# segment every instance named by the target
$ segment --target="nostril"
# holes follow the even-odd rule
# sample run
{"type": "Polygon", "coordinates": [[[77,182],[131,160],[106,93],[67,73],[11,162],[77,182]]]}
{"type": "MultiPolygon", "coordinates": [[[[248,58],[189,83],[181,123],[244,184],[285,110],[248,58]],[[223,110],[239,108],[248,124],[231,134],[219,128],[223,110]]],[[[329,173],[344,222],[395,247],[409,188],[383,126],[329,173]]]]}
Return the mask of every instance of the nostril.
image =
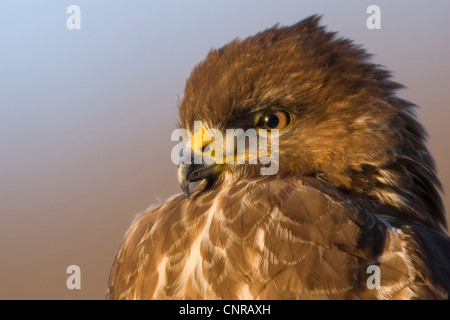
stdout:
{"type": "Polygon", "coordinates": [[[209,147],[212,142],[214,142],[215,138],[216,137],[212,136],[210,141],[203,141],[202,148],[202,152],[205,152],[208,147],[209,147]]]}

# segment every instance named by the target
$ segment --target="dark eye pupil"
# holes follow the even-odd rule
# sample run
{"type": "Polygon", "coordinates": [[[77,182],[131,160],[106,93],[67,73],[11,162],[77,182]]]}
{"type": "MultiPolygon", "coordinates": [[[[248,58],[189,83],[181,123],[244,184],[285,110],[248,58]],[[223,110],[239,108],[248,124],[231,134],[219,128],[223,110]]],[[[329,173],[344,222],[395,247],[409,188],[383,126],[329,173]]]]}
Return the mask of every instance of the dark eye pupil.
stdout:
{"type": "Polygon", "coordinates": [[[276,128],[279,124],[280,120],[277,115],[273,114],[275,113],[271,113],[269,114],[268,114],[264,117],[264,121],[267,127],[270,128],[276,128]]]}

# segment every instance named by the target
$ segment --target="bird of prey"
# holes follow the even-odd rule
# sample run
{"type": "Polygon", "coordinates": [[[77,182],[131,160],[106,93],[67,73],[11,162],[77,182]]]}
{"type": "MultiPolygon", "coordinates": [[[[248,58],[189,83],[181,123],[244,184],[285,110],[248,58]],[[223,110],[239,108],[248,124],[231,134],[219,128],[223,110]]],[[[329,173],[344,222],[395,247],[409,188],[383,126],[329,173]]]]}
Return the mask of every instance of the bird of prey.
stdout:
{"type": "Polygon", "coordinates": [[[108,294],[109,299],[447,299],[450,288],[450,239],[445,233],[446,221],[433,159],[425,145],[426,133],[414,114],[415,105],[397,96],[400,84],[393,81],[388,70],[372,62],[368,53],[358,45],[327,30],[321,25],[319,16],[312,16],[291,26],[275,26],[243,40],[237,39],[218,49],[212,49],[204,60],[194,68],[187,81],[184,94],[179,104],[179,126],[194,135],[194,121],[202,121],[203,127],[224,131],[230,128],[265,128],[268,135],[278,129],[279,167],[275,175],[261,175],[262,163],[180,163],[177,177],[184,192],[151,207],[136,218],[124,238],[111,271],[108,294]],[[189,182],[201,182],[189,193],[189,182]]]}

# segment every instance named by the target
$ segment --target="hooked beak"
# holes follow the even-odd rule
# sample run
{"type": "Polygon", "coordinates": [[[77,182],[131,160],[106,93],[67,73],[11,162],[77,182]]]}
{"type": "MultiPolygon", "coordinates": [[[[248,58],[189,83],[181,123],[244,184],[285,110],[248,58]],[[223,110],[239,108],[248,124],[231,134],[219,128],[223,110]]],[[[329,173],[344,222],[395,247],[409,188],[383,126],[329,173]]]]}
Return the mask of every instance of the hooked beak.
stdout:
{"type": "Polygon", "coordinates": [[[220,165],[214,164],[209,165],[203,164],[193,164],[195,163],[187,164],[182,163],[178,166],[177,175],[179,184],[182,190],[186,195],[189,199],[190,196],[189,183],[199,181],[205,179],[210,183],[214,181],[220,171],[220,165]]]}
{"type": "Polygon", "coordinates": [[[195,130],[195,133],[187,144],[180,159],[177,172],[178,181],[181,188],[188,198],[190,197],[189,183],[196,182],[205,179],[207,180],[206,188],[214,182],[221,170],[222,165],[216,163],[208,164],[205,163],[203,157],[203,153],[206,147],[214,141],[214,137],[209,134],[205,128],[201,126],[195,130]]]}

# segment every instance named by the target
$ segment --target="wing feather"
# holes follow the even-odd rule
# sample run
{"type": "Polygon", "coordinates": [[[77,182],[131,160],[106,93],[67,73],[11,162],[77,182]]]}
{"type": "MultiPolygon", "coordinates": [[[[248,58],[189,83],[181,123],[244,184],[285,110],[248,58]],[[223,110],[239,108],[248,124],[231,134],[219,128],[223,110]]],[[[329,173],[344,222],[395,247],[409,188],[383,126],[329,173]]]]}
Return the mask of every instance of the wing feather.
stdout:
{"type": "Polygon", "coordinates": [[[188,199],[180,195],[142,213],[129,229],[117,254],[110,278],[109,298],[114,299],[323,299],[422,299],[447,298],[450,280],[449,238],[426,226],[414,225],[373,213],[380,212],[380,208],[372,209],[365,201],[351,198],[330,185],[312,178],[292,179],[259,178],[211,189],[188,199]],[[380,267],[381,288],[371,290],[367,285],[368,276],[367,269],[371,264],[380,267]]]}

